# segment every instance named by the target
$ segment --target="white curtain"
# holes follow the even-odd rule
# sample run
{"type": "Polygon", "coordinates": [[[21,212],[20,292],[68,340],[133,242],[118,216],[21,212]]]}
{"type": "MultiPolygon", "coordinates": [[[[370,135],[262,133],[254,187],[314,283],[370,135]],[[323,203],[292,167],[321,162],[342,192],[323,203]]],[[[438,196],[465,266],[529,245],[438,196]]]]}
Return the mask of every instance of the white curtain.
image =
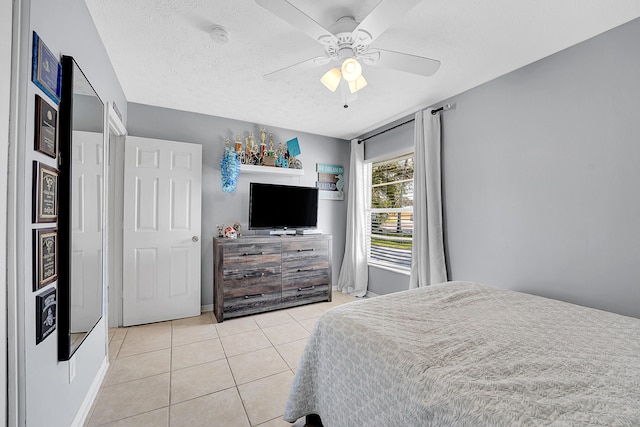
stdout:
{"type": "Polygon", "coordinates": [[[349,293],[360,298],[366,294],[368,283],[368,272],[366,242],[366,179],[364,167],[364,144],[360,143],[355,138],[351,143],[351,150],[349,174],[346,234],[344,256],[338,282],[338,289],[345,293],[349,293]]]}
{"type": "Polygon", "coordinates": [[[441,186],[441,132],[440,113],[431,114],[432,108],[415,113],[414,152],[414,220],[412,254],[412,263],[409,288],[417,288],[447,281],[446,266],[443,238],[441,186]]]}

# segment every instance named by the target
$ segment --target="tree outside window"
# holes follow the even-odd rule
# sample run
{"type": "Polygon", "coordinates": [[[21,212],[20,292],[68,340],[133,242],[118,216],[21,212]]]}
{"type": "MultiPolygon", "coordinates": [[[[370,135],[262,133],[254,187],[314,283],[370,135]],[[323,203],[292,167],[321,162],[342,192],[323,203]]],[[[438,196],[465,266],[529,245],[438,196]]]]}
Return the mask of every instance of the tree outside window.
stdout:
{"type": "Polygon", "coordinates": [[[414,163],[413,154],[403,156],[376,162],[371,165],[371,195],[369,212],[369,263],[380,264],[409,269],[411,265],[411,255],[413,224],[413,185],[414,163]]]}

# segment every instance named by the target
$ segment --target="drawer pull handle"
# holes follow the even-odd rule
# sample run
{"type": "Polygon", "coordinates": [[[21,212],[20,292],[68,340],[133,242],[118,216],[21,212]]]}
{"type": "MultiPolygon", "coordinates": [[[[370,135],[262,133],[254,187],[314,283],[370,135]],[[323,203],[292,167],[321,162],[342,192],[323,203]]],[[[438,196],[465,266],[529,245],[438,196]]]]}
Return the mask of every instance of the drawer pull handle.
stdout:
{"type": "Polygon", "coordinates": [[[296,251],[300,252],[313,251],[315,251],[315,248],[309,248],[307,249],[299,249],[296,251]]]}
{"type": "Polygon", "coordinates": [[[251,256],[260,255],[264,255],[265,253],[263,250],[262,252],[254,253],[243,253],[243,256],[251,256]]]}
{"type": "Polygon", "coordinates": [[[244,276],[245,278],[254,277],[262,277],[266,274],[263,272],[259,272],[257,273],[245,274],[244,276]]]}
{"type": "Polygon", "coordinates": [[[310,268],[306,269],[297,269],[297,272],[314,271],[315,269],[313,268],[310,268]]]}
{"type": "Polygon", "coordinates": [[[306,287],[302,287],[298,288],[298,292],[310,290],[314,290],[315,288],[315,286],[310,286],[306,287]]]}
{"type": "Polygon", "coordinates": [[[264,296],[264,295],[262,292],[261,294],[247,295],[244,296],[244,299],[259,298],[264,296]]]}

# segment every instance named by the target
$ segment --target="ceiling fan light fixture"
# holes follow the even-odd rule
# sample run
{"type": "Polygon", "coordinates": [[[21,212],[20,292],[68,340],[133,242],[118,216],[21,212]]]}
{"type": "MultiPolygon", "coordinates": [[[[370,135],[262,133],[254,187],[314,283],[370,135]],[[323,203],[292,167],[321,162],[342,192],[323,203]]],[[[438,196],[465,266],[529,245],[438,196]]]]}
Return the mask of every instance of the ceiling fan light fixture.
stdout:
{"type": "Polygon", "coordinates": [[[341,76],[341,71],[337,68],[332,68],[324,74],[320,80],[327,88],[333,92],[335,92],[340,82],[341,76]]]}
{"type": "Polygon", "coordinates": [[[357,80],[361,76],[362,72],[362,67],[360,63],[354,58],[347,58],[343,63],[341,68],[342,76],[346,81],[351,82],[357,80]]]}
{"type": "Polygon", "coordinates": [[[349,89],[352,94],[355,93],[363,88],[368,84],[364,76],[360,75],[355,81],[349,81],[348,83],[349,89]]]}

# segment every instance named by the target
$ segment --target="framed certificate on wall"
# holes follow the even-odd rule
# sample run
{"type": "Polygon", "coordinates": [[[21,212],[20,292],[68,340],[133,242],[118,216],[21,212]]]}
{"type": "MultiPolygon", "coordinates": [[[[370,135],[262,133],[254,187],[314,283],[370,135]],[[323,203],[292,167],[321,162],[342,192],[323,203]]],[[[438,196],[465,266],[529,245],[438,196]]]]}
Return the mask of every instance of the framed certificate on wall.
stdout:
{"type": "Polygon", "coordinates": [[[36,296],[36,345],[43,341],[47,337],[56,329],[56,309],[57,305],[56,296],[56,289],[52,288],[36,296]]]}
{"type": "Polygon", "coordinates": [[[34,160],[33,169],[33,195],[32,199],[33,213],[33,222],[38,223],[43,223],[56,222],[58,218],[58,170],[34,160]]]}
{"type": "Polygon", "coordinates": [[[34,149],[53,158],[57,158],[57,111],[36,93],[35,98],[35,110],[34,149]]]}
{"type": "Polygon", "coordinates": [[[32,72],[32,82],[48,95],[57,106],[60,102],[61,92],[61,85],[62,67],[60,62],[56,56],[50,51],[34,30],[33,35],[32,72]]]}
{"type": "Polygon", "coordinates": [[[46,229],[38,229],[34,230],[34,267],[33,271],[34,277],[34,292],[57,280],[58,274],[58,261],[57,257],[58,251],[58,236],[57,229],[52,228],[46,229]]]}

